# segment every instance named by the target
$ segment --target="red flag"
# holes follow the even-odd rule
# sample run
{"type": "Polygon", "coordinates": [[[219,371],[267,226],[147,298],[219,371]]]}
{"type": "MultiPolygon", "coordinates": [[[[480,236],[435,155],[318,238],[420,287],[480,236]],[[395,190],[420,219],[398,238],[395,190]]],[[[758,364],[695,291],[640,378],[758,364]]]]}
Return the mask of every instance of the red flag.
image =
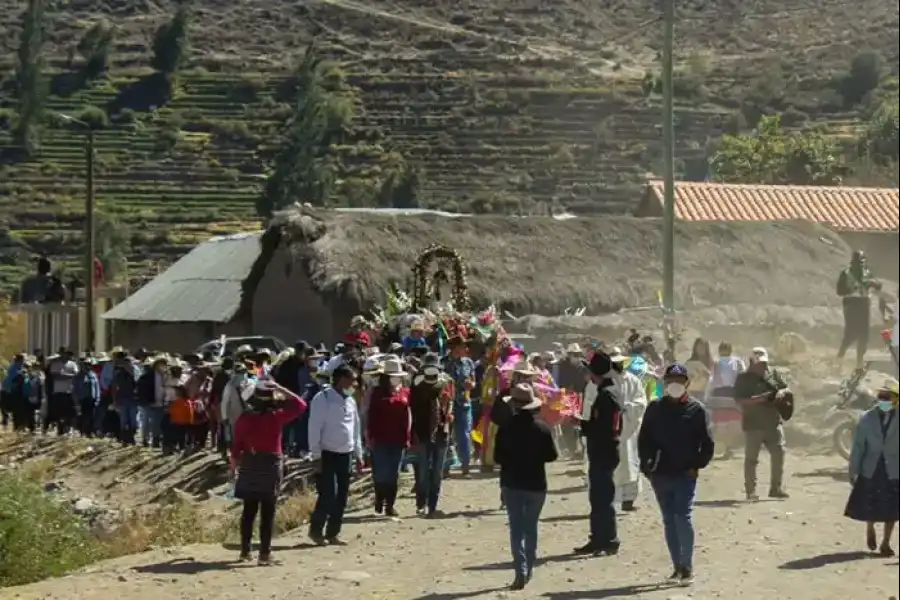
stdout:
{"type": "Polygon", "coordinates": [[[93,262],[93,286],[96,287],[100,285],[104,282],[104,268],[101,261],[96,257],[94,257],[93,262]]]}

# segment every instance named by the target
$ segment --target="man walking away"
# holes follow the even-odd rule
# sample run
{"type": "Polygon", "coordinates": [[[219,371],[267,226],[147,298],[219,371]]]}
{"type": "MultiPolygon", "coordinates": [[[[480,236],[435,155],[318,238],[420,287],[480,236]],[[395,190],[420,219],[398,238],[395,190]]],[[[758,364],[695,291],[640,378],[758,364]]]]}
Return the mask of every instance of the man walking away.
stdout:
{"type": "Polygon", "coordinates": [[[332,385],[324,389],[314,397],[310,408],[309,433],[310,450],[313,460],[318,460],[317,492],[318,496],[311,518],[309,532],[310,539],[317,544],[345,545],[340,536],[348,497],[351,471],[355,459],[360,463],[363,454],[360,421],[356,403],[353,394],[358,375],[349,367],[343,364],[336,367],[332,374],[332,385]]]}
{"type": "Polygon", "coordinates": [[[789,389],[779,385],[777,373],[769,369],[769,353],[763,348],[754,348],[749,363],[748,370],[737,377],[734,388],[735,397],[743,412],[743,429],[745,436],[745,459],[744,468],[746,497],[749,501],[759,500],[757,493],[757,470],[761,448],[765,447],[771,457],[771,483],[769,491],[769,498],[784,499],[789,497],[783,485],[786,444],[782,416],[778,408],[778,403],[786,399],[791,393],[789,389]]]}
{"type": "Polygon", "coordinates": [[[495,462],[501,466],[500,481],[509,522],[511,550],[515,569],[515,578],[511,586],[511,590],[522,590],[531,580],[536,560],[538,541],[538,526],[541,513],[546,500],[547,490],[546,464],[557,460],[558,454],[550,427],[539,416],[541,402],[536,396],[532,387],[526,384],[521,384],[513,388],[509,397],[503,400],[511,405],[515,414],[498,430],[494,453],[495,462]]]}
{"type": "Polygon", "coordinates": [[[590,542],[574,551],[579,554],[610,555],[618,554],[620,543],[617,533],[614,474],[619,462],[619,446],[622,427],[622,413],[614,392],[613,365],[610,355],[598,350],[586,366],[591,379],[597,385],[597,393],[586,419],[581,422],[581,434],[585,437],[588,463],[589,499],[591,508],[590,521],[590,542]]]}
{"type": "Polygon", "coordinates": [[[674,569],[669,579],[682,585],[692,585],[694,574],[693,565],[694,535],[692,512],[699,470],[706,468],[714,455],[714,446],[707,412],[702,404],[688,396],[687,391],[689,380],[687,368],[676,363],[667,368],[664,377],[664,394],[660,401],[651,403],[647,409],[638,438],[638,447],[642,472],[650,479],[662,514],[666,541],[674,569]]]}
{"type": "Polygon", "coordinates": [[[837,293],[842,298],[844,319],[844,335],[838,353],[838,359],[842,360],[851,345],[856,343],[857,358],[856,369],[863,368],[865,356],[868,347],[870,323],[871,303],[870,290],[880,290],[881,284],[873,279],[867,265],[863,251],[858,250],[853,253],[849,267],[841,272],[837,285],[837,293]]]}

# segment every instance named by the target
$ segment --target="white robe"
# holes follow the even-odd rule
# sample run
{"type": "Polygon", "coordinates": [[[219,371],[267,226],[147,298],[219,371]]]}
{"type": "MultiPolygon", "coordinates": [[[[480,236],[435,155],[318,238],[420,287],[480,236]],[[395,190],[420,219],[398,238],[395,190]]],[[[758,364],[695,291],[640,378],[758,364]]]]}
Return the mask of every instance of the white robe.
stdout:
{"type": "Polygon", "coordinates": [[[638,435],[644,414],[647,408],[648,402],[643,385],[639,377],[625,371],[622,380],[613,388],[623,413],[623,426],[619,449],[620,463],[614,475],[616,490],[616,503],[636,500],[640,493],[641,485],[640,460],[638,450],[638,435]]]}

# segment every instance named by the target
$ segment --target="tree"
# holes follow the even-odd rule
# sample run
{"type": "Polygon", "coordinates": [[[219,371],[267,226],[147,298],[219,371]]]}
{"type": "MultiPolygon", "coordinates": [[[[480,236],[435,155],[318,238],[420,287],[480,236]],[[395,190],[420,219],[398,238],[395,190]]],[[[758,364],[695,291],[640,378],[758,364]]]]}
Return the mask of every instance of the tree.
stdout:
{"type": "Polygon", "coordinates": [[[900,102],[898,102],[898,96],[895,92],[893,97],[885,97],[878,103],[870,114],[863,138],[864,148],[867,154],[879,164],[887,164],[898,160],[900,152],[900,135],[897,134],[900,127],[900,102]]]}
{"type": "Polygon", "coordinates": [[[725,135],[711,161],[711,172],[716,180],[733,183],[814,185],[832,185],[840,183],[843,167],[840,149],[836,141],[817,131],[788,132],[781,127],[780,115],[762,117],[755,130],[751,134],[725,135]]]}
{"type": "Polygon", "coordinates": [[[276,154],[273,170],[257,203],[257,212],[265,217],[296,202],[307,202],[317,206],[324,206],[335,190],[338,183],[339,164],[333,146],[342,142],[354,117],[354,97],[345,85],[343,75],[336,67],[318,56],[315,47],[311,46],[304,55],[296,75],[298,98],[294,114],[287,127],[287,132],[276,154]]]}
{"type": "Polygon", "coordinates": [[[108,69],[109,53],[115,35],[115,31],[108,21],[102,20],[97,22],[87,30],[79,42],[76,48],[85,61],[85,72],[88,78],[96,78],[108,69]]]}
{"type": "Polygon", "coordinates": [[[98,211],[95,214],[95,241],[96,255],[103,267],[104,276],[107,281],[113,280],[125,270],[128,255],[131,251],[131,236],[126,226],[109,214],[98,211]]]}
{"type": "Polygon", "coordinates": [[[883,68],[881,58],[878,54],[868,52],[856,56],[852,62],[849,71],[839,82],[839,90],[848,106],[854,106],[860,103],[867,95],[878,87],[882,77],[883,68]]]}
{"type": "Polygon", "coordinates": [[[189,56],[190,44],[190,11],[187,3],[182,3],[178,7],[171,20],[161,25],[156,31],[152,45],[154,55],[152,61],[153,68],[167,77],[175,75],[183,66],[189,56]]]}
{"type": "Polygon", "coordinates": [[[44,103],[46,99],[48,82],[43,71],[44,65],[43,49],[48,36],[45,11],[45,0],[29,0],[23,17],[19,48],[17,54],[16,85],[18,104],[18,119],[14,132],[15,143],[31,153],[36,145],[37,131],[43,112],[44,103]]]}

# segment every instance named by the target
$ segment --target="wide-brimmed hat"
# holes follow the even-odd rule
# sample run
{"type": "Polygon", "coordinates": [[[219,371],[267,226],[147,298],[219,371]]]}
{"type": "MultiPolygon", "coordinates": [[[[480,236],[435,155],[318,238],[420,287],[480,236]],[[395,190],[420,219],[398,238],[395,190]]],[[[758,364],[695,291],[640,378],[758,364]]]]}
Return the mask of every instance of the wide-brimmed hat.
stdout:
{"type": "Polygon", "coordinates": [[[254,347],[248,344],[243,344],[236,349],[234,353],[236,355],[254,354],[254,347]]]}
{"type": "Polygon", "coordinates": [[[754,347],[751,352],[751,360],[755,360],[755,362],[764,363],[769,363],[769,354],[766,348],[762,347],[754,347]]]}
{"type": "Polygon", "coordinates": [[[584,353],[582,347],[577,343],[571,343],[566,349],[566,353],[570,355],[581,355],[584,353]]]}
{"type": "Polygon", "coordinates": [[[73,361],[68,361],[61,367],[60,374],[63,377],[74,377],[78,375],[79,371],[77,364],[73,361]]]}
{"type": "Polygon", "coordinates": [[[512,369],[512,373],[516,374],[528,376],[536,376],[541,374],[533,368],[531,364],[525,361],[520,361],[515,364],[512,369]]]}
{"type": "Polygon", "coordinates": [[[521,410],[535,410],[541,407],[543,403],[540,398],[536,395],[532,386],[527,384],[520,384],[515,386],[510,390],[510,394],[504,398],[504,402],[515,405],[521,410]]]}
{"type": "Polygon", "coordinates": [[[612,370],[612,366],[614,363],[611,359],[610,355],[605,352],[599,350],[594,353],[589,361],[582,361],[582,365],[592,374],[599,377],[606,377],[612,370]]]}
{"type": "Polygon", "coordinates": [[[350,327],[353,328],[365,326],[368,324],[365,317],[361,315],[355,315],[350,321],[350,327]]]}
{"type": "Polygon", "coordinates": [[[397,357],[390,357],[381,362],[381,366],[377,374],[392,377],[405,377],[409,375],[408,371],[404,367],[402,362],[397,357]]]}
{"type": "Polygon", "coordinates": [[[367,358],[363,366],[362,374],[366,376],[379,374],[381,372],[382,366],[383,355],[375,355],[367,358]]]}
{"type": "Polygon", "coordinates": [[[900,385],[897,380],[888,379],[883,382],[883,384],[878,388],[877,392],[885,392],[896,396],[900,395],[900,385]]]}
{"type": "Polygon", "coordinates": [[[614,347],[608,350],[608,354],[612,363],[622,363],[627,362],[628,356],[623,353],[619,347],[614,347]]]}
{"type": "Polygon", "coordinates": [[[423,356],[422,361],[422,366],[425,367],[430,366],[434,366],[440,368],[441,362],[439,355],[435,353],[428,353],[423,356]]]}

